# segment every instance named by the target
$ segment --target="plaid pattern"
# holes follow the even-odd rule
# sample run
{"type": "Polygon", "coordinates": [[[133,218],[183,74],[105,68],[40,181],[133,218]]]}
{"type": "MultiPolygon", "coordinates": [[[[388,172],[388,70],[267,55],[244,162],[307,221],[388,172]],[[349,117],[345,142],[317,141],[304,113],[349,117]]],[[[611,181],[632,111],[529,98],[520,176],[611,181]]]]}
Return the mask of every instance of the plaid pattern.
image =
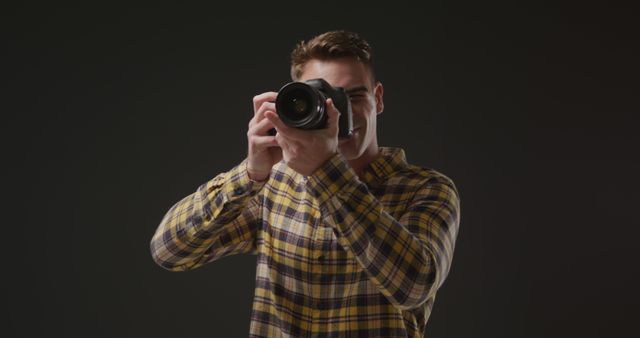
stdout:
{"type": "Polygon", "coordinates": [[[257,255],[256,285],[250,328],[250,337],[422,337],[438,290],[449,272],[460,220],[460,201],[456,188],[451,180],[437,171],[407,164],[403,149],[382,147],[380,156],[371,163],[359,178],[339,153],[310,176],[299,175],[282,162],[274,166],[267,183],[252,182],[246,173],[246,160],[226,173],[220,174],[174,205],[164,217],[151,242],[152,257],[160,266],[172,271],[190,270],[232,254],[248,253],[257,255]]]}

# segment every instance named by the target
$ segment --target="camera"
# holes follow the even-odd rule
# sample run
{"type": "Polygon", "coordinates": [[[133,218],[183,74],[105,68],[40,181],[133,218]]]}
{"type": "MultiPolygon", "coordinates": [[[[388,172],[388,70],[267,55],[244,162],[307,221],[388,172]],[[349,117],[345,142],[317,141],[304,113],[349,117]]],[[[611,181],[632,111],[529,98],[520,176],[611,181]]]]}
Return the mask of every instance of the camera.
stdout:
{"type": "MultiPolygon", "coordinates": [[[[329,83],[322,79],[312,79],[304,82],[291,82],[284,85],[278,92],[275,103],[276,111],[280,118],[286,125],[302,129],[321,129],[326,128],[328,116],[327,108],[325,103],[326,99],[331,98],[340,115],[338,123],[339,129],[338,137],[343,138],[351,137],[353,128],[351,102],[343,87],[332,87],[329,83]]],[[[273,129],[271,133],[276,132],[273,129]]]]}

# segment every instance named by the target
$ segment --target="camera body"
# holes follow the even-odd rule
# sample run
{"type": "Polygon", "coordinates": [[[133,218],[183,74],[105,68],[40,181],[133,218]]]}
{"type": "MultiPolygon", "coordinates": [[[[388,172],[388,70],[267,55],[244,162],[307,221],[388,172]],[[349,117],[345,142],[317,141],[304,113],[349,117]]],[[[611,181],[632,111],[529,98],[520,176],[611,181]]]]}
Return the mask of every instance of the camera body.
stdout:
{"type": "Polygon", "coordinates": [[[353,120],[350,100],[343,87],[332,87],[329,83],[322,79],[312,79],[304,82],[291,82],[284,85],[278,92],[275,103],[277,113],[282,121],[289,126],[308,130],[326,128],[328,116],[327,108],[325,103],[326,99],[331,98],[340,115],[338,123],[339,129],[338,137],[343,138],[347,138],[352,135],[353,127],[353,120]]]}

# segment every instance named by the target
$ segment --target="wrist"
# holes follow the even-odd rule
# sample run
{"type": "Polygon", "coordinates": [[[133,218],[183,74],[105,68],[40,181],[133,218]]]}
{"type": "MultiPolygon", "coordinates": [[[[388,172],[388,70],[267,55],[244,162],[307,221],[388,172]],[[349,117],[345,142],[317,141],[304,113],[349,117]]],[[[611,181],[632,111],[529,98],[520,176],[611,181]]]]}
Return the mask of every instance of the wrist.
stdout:
{"type": "Polygon", "coordinates": [[[258,182],[262,182],[266,181],[269,177],[270,176],[270,172],[266,173],[259,173],[253,172],[247,167],[246,172],[247,170],[247,176],[253,181],[258,182]]]}

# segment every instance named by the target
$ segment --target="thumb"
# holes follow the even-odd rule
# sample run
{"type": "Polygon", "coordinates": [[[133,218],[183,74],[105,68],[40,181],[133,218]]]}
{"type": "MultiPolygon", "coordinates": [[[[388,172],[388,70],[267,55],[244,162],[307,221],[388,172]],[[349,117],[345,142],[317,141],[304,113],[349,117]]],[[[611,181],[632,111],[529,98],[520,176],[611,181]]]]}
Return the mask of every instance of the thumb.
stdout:
{"type": "Polygon", "coordinates": [[[339,117],[341,114],[335,106],[332,99],[327,99],[326,101],[326,105],[328,109],[328,119],[327,124],[329,129],[333,131],[334,130],[338,133],[338,125],[339,117]]]}

